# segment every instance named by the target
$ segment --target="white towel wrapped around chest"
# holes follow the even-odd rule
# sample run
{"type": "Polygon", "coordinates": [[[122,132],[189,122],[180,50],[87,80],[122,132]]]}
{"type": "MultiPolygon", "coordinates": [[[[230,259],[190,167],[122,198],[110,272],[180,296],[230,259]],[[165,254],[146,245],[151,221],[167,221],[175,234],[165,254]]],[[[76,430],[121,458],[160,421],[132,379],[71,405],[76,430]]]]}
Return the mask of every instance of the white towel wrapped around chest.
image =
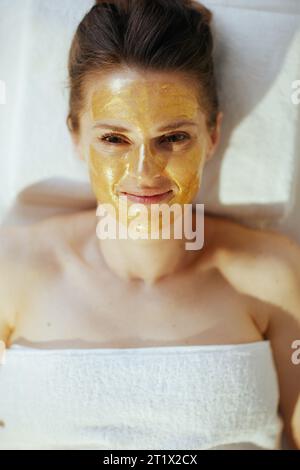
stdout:
{"type": "Polygon", "coordinates": [[[0,420],[5,424],[0,429],[0,449],[208,449],[220,446],[239,446],[243,448],[278,448],[282,423],[277,413],[278,401],[278,385],[269,340],[236,345],[210,345],[121,349],[77,349],[43,350],[15,345],[7,350],[6,363],[0,367],[0,420]]]}

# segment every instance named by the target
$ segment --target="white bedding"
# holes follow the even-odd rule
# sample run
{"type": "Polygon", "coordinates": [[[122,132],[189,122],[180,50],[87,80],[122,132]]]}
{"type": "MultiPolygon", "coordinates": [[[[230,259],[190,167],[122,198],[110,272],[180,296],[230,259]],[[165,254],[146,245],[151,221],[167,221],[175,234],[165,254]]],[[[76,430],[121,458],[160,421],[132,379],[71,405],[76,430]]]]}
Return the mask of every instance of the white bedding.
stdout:
{"type": "MultiPolygon", "coordinates": [[[[216,32],[216,62],[222,109],[225,113],[222,141],[217,155],[207,164],[201,189],[195,201],[204,203],[207,211],[230,215],[253,224],[275,226],[300,239],[300,222],[294,218],[298,214],[299,148],[299,107],[291,102],[292,82],[300,78],[300,41],[299,36],[300,4],[298,0],[281,1],[277,0],[205,0],[205,4],[215,13],[213,27],[216,32]]],[[[76,159],[66,125],[68,91],[66,87],[67,71],[66,66],[67,54],[75,27],[94,2],[90,0],[77,0],[75,9],[73,1],[45,0],[2,0],[0,4],[0,41],[7,46],[1,49],[0,77],[6,84],[6,104],[0,105],[0,216],[7,223],[10,219],[20,223],[26,216],[24,205],[9,219],[4,215],[19,192],[25,189],[27,201],[39,205],[38,217],[48,214],[51,204],[54,211],[90,205],[91,196],[88,186],[88,175],[86,166],[76,159]],[[40,189],[47,194],[47,209],[42,210],[40,189]],[[61,184],[61,178],[68,178],[68,185],[61,184]],[[52,184],[53,178],[59,178],[58,183],[52,184]],[[32,191],[27,186],[36,185],[32,191]],[[75,185],[72,193],[71,184],[75,185]],[[70,202],[73,193],[74,201],[70,202]]]]}

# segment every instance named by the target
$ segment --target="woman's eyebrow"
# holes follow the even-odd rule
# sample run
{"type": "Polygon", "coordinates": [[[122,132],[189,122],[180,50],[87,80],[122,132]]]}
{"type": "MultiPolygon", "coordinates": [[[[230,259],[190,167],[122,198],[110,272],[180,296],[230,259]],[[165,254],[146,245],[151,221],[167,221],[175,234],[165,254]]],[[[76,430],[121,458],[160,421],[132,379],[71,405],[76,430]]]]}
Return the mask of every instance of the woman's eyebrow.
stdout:
{"type": "Polygon", "coordinates": [[[179,121],[175,121],[169,124],[158,129],[158,131],[162,131],[162,132],[170,130],[175,129],[188,125],[197,126],[197,125],[194,121],[186,120],[183,120],[179,121]]]}
{"type": "MultiPolygon", "coordinates": [[[[158,131],[163,132],[174,129],[177,129],[184,126],[188,125],[193,126],[197,126],[197,124],[193,121],[187,120],[183,120],[181,121],[175,121],[165,126],[159,128],[158,131]]],[[[131,130],[124,127],[105,123],[98,123],[93,126],[93,128],[103,128],[113,130],[120,132],[130,132],[131,130]]]]}
{"type": "Polygon", "coordinates": [[[115,130],[119,132],[130,132],[130,129],[125,128],[120,126],[116,126],[111,124],[99,123],[96,124],[92,127],[95,128],[103,128],[113,130],[115,130]]]}

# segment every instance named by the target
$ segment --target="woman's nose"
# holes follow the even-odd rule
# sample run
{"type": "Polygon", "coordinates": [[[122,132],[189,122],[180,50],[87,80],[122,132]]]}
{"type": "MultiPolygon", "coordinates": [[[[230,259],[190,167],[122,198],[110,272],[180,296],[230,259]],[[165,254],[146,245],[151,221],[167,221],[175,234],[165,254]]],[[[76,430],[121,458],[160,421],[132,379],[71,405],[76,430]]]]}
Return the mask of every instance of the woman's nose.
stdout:
{"type": "Polygon", "coordinates": [[[138,179],[148,180],[150,185],[153,179],[161,176],[164,167],[162,159],[155,152],[151,151],[150,146],[143,143],[133,151],[129,158],[129,171],[131,175],[140,178],[138,179]]]}

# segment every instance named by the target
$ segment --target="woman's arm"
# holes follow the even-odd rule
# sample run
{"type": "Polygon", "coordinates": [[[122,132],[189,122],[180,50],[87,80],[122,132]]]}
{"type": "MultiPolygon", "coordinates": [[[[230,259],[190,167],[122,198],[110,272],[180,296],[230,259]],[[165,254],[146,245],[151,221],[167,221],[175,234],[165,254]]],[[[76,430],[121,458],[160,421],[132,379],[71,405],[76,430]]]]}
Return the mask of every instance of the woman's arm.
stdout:
{"type": "Polygon", "coordinates": [[[284,421],[284,431],[288,441],[289,447],[300,450],[300,319],[293,318],[295,317],[284,310],[271,307],[270,321],[266,336],[271,342],[274,359],[278,375],[280,398],[280,411],[284,421]]]}
{"type": "Polygon", "coordinates": [[[21,257],[19,238],[17,230],[2,227],[0,230],[0,340],[7,344],[10,336],[15,327],[18,301],[19,301],[20,292],[19,288],[21,279],[25,277],[26,273],[22,271],[21,267],[22,263],[21,257]]]}
{"type": "Polygon", "coordinates": [[[298,364],[300,357],[300,248],[298,244],[284,235],[269,231],[257,231],[226,220],[220,223],[216,241],[216,264],[226,279],[240,292],[258,299],[268,304],[270,314],[269,319],[269,324],[266,336],[271,342],[273,353],[278,375],[280,394],[280,409],[284,422],[286,435],[291,447],[300,449],[300,363],[298,364]],[[299,354],[293,347],[298,347],[299,354]]]}
{"type": "Polygon", "coordinates": [[[0,340],[4,342],[7,345],[10,336],[14,328],[15,324],[15,316],[16,312],[14,311],[13,304],[14,303],[12,290],[13,284],[9,285],[6,281],[7,281],[7,274],[2,271],[3,265],[0,268],[0,340]]]}

